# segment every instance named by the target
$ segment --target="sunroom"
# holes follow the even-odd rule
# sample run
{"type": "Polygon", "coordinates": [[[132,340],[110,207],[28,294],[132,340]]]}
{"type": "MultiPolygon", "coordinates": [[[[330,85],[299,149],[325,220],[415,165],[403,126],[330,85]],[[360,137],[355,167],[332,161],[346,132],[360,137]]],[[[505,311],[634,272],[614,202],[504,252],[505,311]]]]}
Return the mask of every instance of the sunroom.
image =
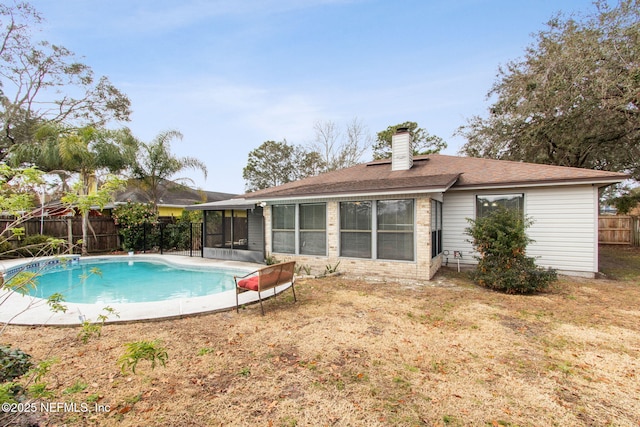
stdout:
{"type": "Polygon", "coordinates": [[[267,253],[280,260],[294,260],[316,274],[338,266],[337,270],[353,277],[382,278],[403,278],[415,280],[429,280],[440,265],[442,249],[442,193],[437,193],[360,196],[356,195],[333,198],[271,200],[264,209],[265,223],[265,245],[267,253]]]}
{"type": "Polygon", "coordinates": [[[208,258],[263,263],[265,256],[263,217],[263,207],[255,202],[242,199],[228,200],[189,206],[187,210],[203,210],[203,257],[208,258]]]}

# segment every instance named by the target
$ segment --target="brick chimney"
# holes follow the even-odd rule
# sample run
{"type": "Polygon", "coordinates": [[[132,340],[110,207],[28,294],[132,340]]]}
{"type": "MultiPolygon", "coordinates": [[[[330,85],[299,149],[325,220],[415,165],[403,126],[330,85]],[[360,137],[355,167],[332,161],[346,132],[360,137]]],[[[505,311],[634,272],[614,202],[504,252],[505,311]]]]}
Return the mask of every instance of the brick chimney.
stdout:
{"type": "Polygon", "coordinates": [[[413,150],[410,132],[409,132],[408,128],[398,128],[392,138],[392,171],[409,170],[413,164],[413,150]]]}

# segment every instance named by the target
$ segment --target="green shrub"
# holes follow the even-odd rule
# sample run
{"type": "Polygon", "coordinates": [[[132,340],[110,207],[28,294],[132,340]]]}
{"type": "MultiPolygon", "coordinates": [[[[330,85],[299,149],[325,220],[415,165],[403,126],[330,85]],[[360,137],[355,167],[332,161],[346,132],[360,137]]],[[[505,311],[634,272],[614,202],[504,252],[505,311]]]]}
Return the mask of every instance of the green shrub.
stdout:
{"type": "Polygon", "coordinates": [[[127,349],[125,353],[118,359],[123,373],[129,368],[134,374],[138,363],[141,360],[145,360],[150,361],[152,370],[156,367],[156,363],[160,363],[164,367],[168,359],[168,353],[159,340],[152,341],[142,341],[126,343],[125,345],[127,349]]]}
{"type": "Polygon", "coordinates": [[[471,238],[471,242],[478,253],[478,264],[473,276],[474,281],[479,285],[508,293],[519,294],[525,294],[534,293],[546,289],[553,281],[557,280],[557,272],[552,269],[543,269],[536,266],[534,258],[526,256],[525,250],[527,245],[533,241],[526,235],[526,230],[533,222],[528,218],[522,218],[521,214],[515,211],[506,209],[499,209],[485,217],[469,220],[471,227],[467,228],[466,232],[471,238]]]}
{"type": "Polygon", "coordinates": [[[5,241],[0,242],[0,258],[4,258],[11,257],[15,256],[13,245],[7,240],[3,240],[5,241]]]}
{"type": "Polygon", "coordinates": [[[56,245],[52,243],[55,239],[50,236],[37,234],[35,235],[31,235],[21,240],[17,252],[20,256],[27,257],[47,255],[55,254],[56,245]]]}
{"type": "Polygon", "coordinates": [[[0,383],[10,381],[20,377],[29,371],[32,367],[31,356],[19,349],[13,349],[7,346],[0,346],[0,383]]]}
{"type": "Polygon", "coordinates": [[[116,225],[118,225],[123,249],[127,251],[144,249],[144,242],[145,228],[146,224],[153,224],[157,223],[157,215],[150,204],[127,201],[126,204],[118,205],[113,209],[112,216],[116,225]]]}
{"type": "MultiPolygon", "coordinates": [[[[0,384],[0,404],[11,403],[17,403],[15,398],[19,391],[20,387],[17,383],[10,382],[0,384]]],[[[0,421],[2,421],[2,413],[0,413],[0,421]]]]}

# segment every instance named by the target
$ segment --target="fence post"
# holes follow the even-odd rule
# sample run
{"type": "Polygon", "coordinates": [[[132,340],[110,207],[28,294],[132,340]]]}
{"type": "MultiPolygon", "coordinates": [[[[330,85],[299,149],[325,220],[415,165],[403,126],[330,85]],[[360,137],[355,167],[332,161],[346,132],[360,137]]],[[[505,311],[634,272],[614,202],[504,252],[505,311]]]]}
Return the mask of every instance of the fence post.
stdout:
{"type": "Polygon", "coordinates": [[[189,256],[192,257],[193,255],[193,223],[190,223],[190,228],[189,249],[189,256]]]}
{"type": "Polygon", "coordinates": [[[204,221],[200,223],[200,248],[201,258],[204,258],[204,254],[205,236],[205,225],[204,221]]]}
{"type": "Polygon", "coordinates": [[[164,238],[164,225],[166,224],[161,223],[159,224],[160,230],[160,252],[161,256],[163,254],[164,238]]]}

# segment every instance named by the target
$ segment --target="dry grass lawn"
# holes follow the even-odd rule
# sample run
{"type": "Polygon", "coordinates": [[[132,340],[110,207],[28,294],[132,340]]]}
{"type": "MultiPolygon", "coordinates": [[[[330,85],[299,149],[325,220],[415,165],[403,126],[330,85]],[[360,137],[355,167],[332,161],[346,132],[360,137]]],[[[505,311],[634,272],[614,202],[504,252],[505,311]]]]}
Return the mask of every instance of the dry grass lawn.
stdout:
{"type": "Polygon", "coordinates": [[[473,286],[463,273],[442,272],[429,284],[368,283],[339,277],[298,281],[299,303],[293,304],[289,291],[265,304],[266,316],[261,316],[259,305],[249,306],[238,314],[233,311],[168,321],[105,325],[100,336],[83,343],[78,337],[79,328],[33,327],[10,327],[0,341],[22,349],[39,361],[56,356],[59,360],[46,377],[51,402],[89,402],[92,410],[95,401],[109,412],[82,412],[38,413],[39,425],[176,426],[262,425],[267,426],[600,426],[640,426],[640,249],[603,248],[603,269],[606,279],[589,280],[563,277],[548,293],[532,296],[505,295],[473,286]],[[160,340],[170,356],[164,368],[141,360],[135,373],[122,373],[116,360],[125,352],[124,343],[141,340],[160,340]]]}

